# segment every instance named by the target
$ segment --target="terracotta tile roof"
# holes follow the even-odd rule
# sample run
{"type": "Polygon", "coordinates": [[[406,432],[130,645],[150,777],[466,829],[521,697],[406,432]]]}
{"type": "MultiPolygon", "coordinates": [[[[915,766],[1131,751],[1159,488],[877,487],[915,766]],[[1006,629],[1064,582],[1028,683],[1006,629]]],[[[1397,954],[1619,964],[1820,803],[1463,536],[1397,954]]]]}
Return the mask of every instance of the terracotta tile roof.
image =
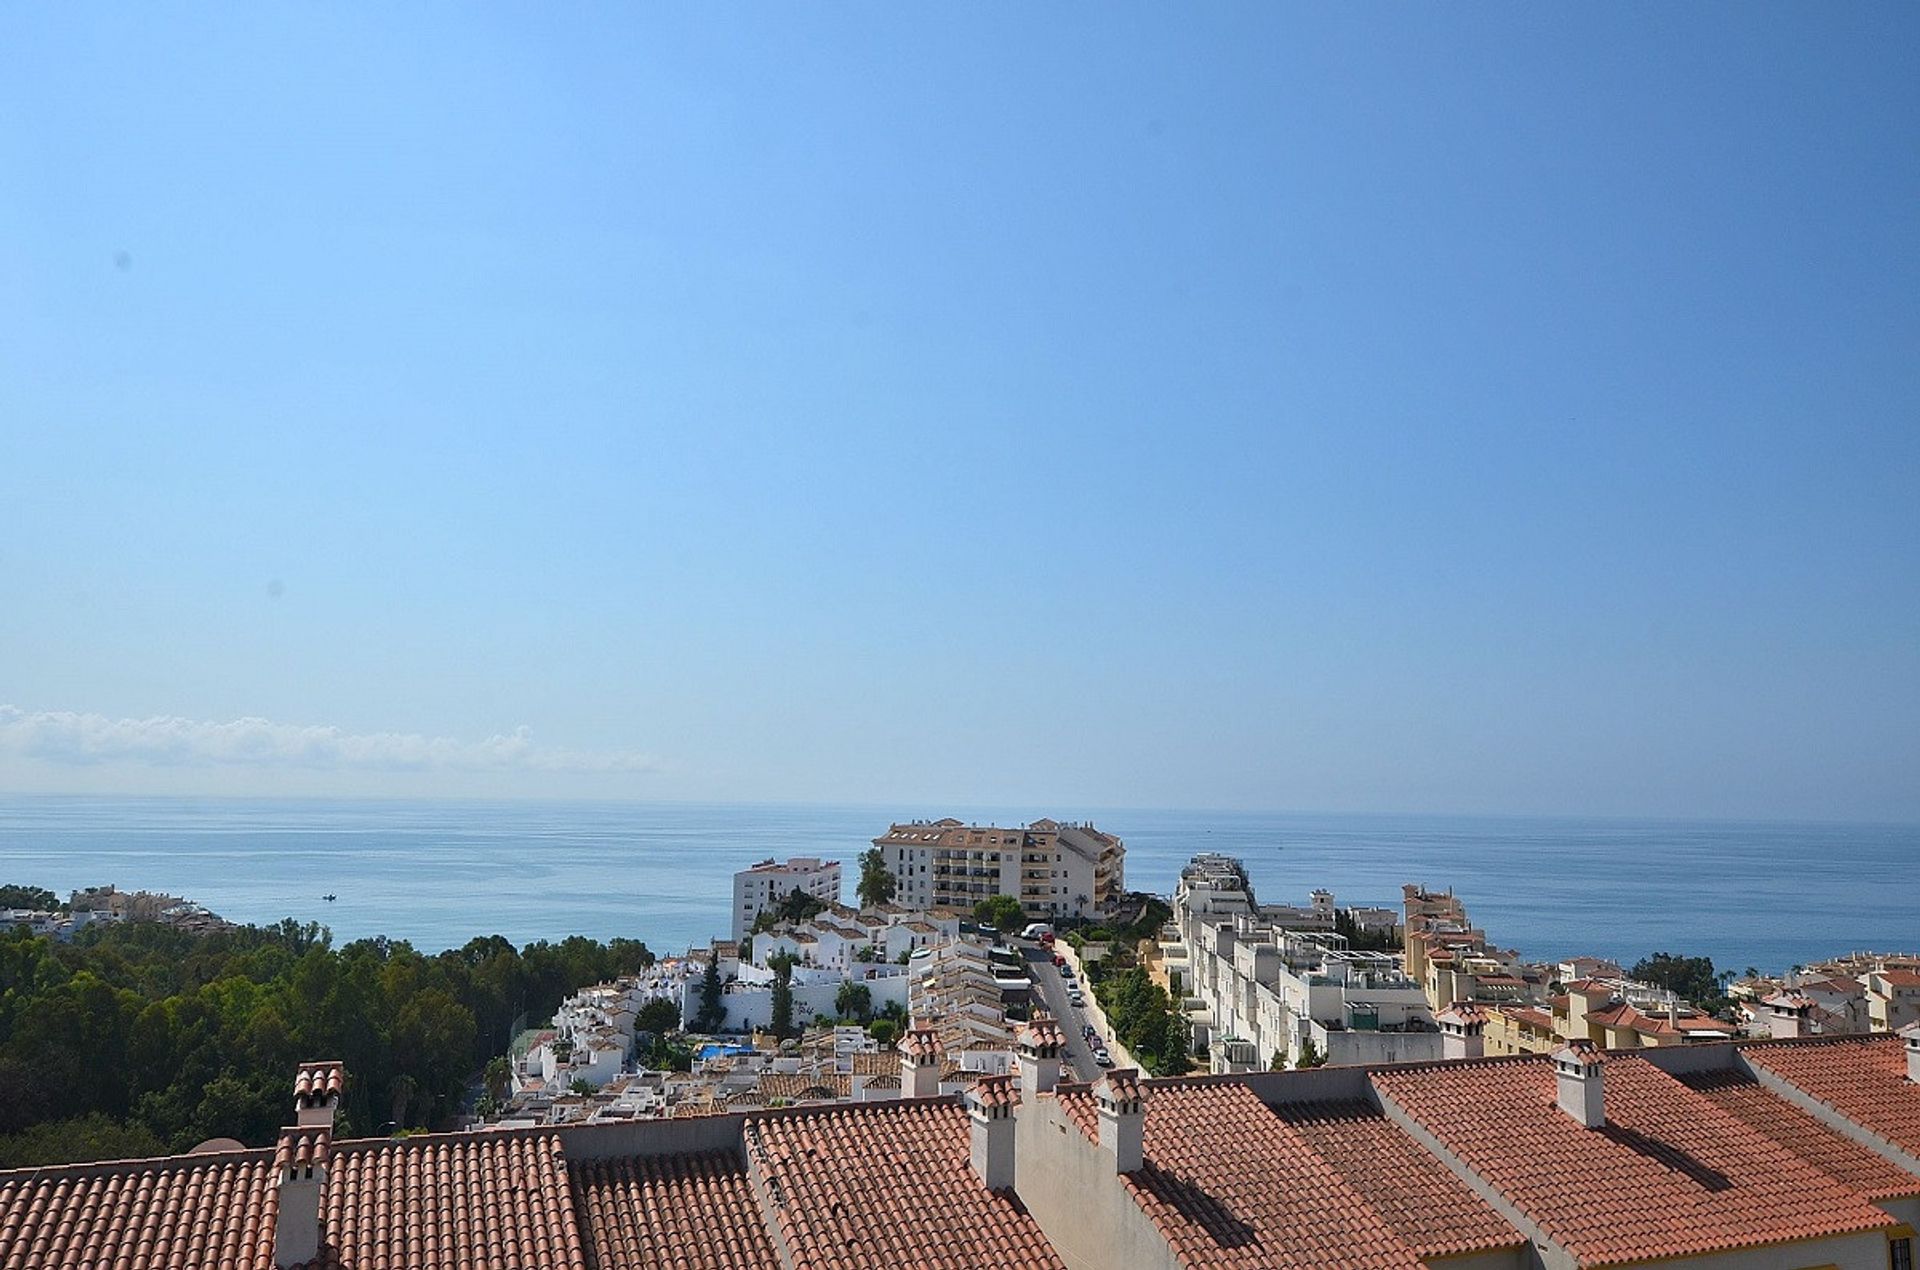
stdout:
{"type": "Polygon", "coordinates": [[[337,1098],[344,1088],[345,1076],[344,1065],[337,1060],[301,1063],[297,1068],[294,1087],[296,1104],[301,1107],[317,1106],[330,1098],[337,1098]]]}
{"type": "MultiPolygon", "coordinates": [[[[1181,1264],[1189,1267],[1300,1270],[1362,1265],[1380,1270],[1415,1270],[1420,1256],[1359,1191],[1314,1152],[1305,1137],[1270,1111],[1244,1084],[1211,1080],[1156,1088],[1146,1103],[1143,1167],[1118,1179],[1167,1240],[1181,1264]]],[[[1082,1086],[1057,1094],[1060,1106],[1092,1141],[1098,1142],[1096,1103],[1082,1086]]]]}
{"type": "Polygon", "coordinates": [[[1009,1075],[999,1074],[983,1076],[966,1090],[966,1097],[969,1104],[986,1108],[1018,1106],[1020,1100],[1018,1091],[1009,1075]]]}
{"type": "Polygon", "coordinates": [[[1495,1188],[1583,1264],[1596,1266],[1733,1249],[1885,1227],[1889,1216],[1718,1105],[1642,1060],[1617,1056],[1604,1067],[1606,1124],[1589,1130],[1556,1107],[1556,1076],[1551,1063],[1541,1058],[1507,1059],[1373,1072],[1374,1089],[1403,1109],[1468,1169],[1495,1188]]]}
{"type": "Polygon", "coordinates": [[[851,1075],[846,1073],[823,1073],[815,1075],[800,1073],[763,1073],[757,1082],[759,1093],[766,1098],[782,1098],[791,1100],[822,1101],[847,1098],[851,1096],[851,1075]]]}
{"type": "Polygon", "coordinates": [[[1587,1040],[1575,1040],[1553,1051],[1551,1057],[1557,1063],[1567,1063],[1590,1069],[1604,1065],[1606,1060],[1604,1052],[1587,1040]]]}
{"type": "Polygon", "coordinates": [[[467,1270],[482,1265],[521,1270],[584,1270],[585,1264],[569,1178],[558,1137],[552,1133],[508,1130],[470,1135],[426,1135],[401,1140],[335,1144],[322,1204],[322,1257],[315,1265],[329,1270],[467,1270]]]}
{"type": "Polygon", "coordinates": [[[971,1167],[968,1112],[955,1101],[929,1099],[896,1101],[756,1116],[747,1121],[749,1159],[773,1195],[781,1229],[797,1265],[813,1270],[839,1270],[843,1267],[914,1267],[929,1270],[1065,1270],[1036,1223],[1013,1194],[990,1192],[971,1167]]]}
{"type": "Polygon", "coordinates": [[[326,1164],[332,1131],[327,1125],[283,1128],[277,1144],[274,1161],[276,1174],[290,1169],[305,1173],[326,1164]]]}
{"type": "Polygon", "coordinates": [[[898,1053],[883,1051],[873,1053],[857,1052],[852,1055],[851,1072],[855,1075],[898,1075],[902,1067],[898,1053]]]}
{"type": "Polygon", "coordinates": [[[201,1267],[271,1270],[277,1203],[276,1174],[265,1150],[0,1173],[0,1266],[7,1270],[197,1270],[201,1267]]]}
{"type": "Polygon", "coordinates": [[[1920,987],[1920,972],[1903,969],[1881,969],[1870,972],[1895,987],[1920,987]]]}
{"type": "Polygon", "coordinates": [[[1058,1049],[1066,1044],[1064,1034],[1055,1020],[1043,1014],[1036,1014],[1018,1031],[1018,1040],[1024,1046],[1034,1049],[1058,1049]]]}
{"type": "Polygon", "coordinates": [[[1455,1001],[1435,1017],[1439,1020],[1450,1021],[1468,1025],[1486,1022],[1488,1012],[1476,1003],[1464,1001],[1455,1001]]]}
{"type": "Polygon", "coordinates": [[[1394,1126],[1370,1103],[1359,1101],[1289,1104],[1273,1108],[1274,1113],[1297,1132],[1315,1152],[1364,1197],[1398,1235],[1422,1259],[1520,1246],[1527,1240],[1466,1187],[1444,1164],[1394,1126]]]}
{"type": "Polygon", "coordinates": [[[1143,1093],[1137,1069],[1123,1069],[1115,1068],[1107,1071],[1093,1087],[1093,1093],[1096,1100],[1103,1098],[1113,1102],[1134,1102],[1142,1099],[1143,1093]]]}
{"type": "Polygon", "coordinates": [[[1508,1007],[1496,1011],[1509,1019],[1527,1027],[1551,1032],[1553,1027],[1553,1017],[1545,1011],[1530,1007],[1508,1007]]]}
{"type": "Polygon", "coordinates": [[[933,1029],[925,1027],[917,1027],[907,1030],[897,1047],[902,1053],[914,1056],[937,1056],[940,1051],[938,1038],[933,1029]]]}
{"type": "Polygon", "coordinates": [[[1729,1069],[1678,1075],[1678,1080],[1853,1191],[1872,1199],[1920,1195],[1920,1179],[1902,1170],[1880,1154],[1826,1126],[1805,1111],[1779,1097],[1742,1070],[1729,1069]]]}
{"type": "Polygon", "coordinates": [[[899,1090],[902,1086],[900,1077],[896,1074],[872,1076],[865,1083],[864,1088],[872,1090],[899,1090]]]}
{"type": "Polygon", "coordinates": [[[586,1231],[587,1264],[591,1270],[654,1270],[660,1266],[693,1270],[778,1270],[779,1264],[739,1157],[729,1151],[700,1153],[576,1162],[570,1167],[573,1199],[586,1231]]]}
{"type": "Polygon", "coordinates": [[[1830,1107],[1845,1118],[1912,1154],[1920,1154],[1920,1086],[1907,1081],[1904,1042],[1899,1036],[1880,1035],[1743,1047],[1742,1053],[1751,1062],[1786,1081],[1830,1107]]]}

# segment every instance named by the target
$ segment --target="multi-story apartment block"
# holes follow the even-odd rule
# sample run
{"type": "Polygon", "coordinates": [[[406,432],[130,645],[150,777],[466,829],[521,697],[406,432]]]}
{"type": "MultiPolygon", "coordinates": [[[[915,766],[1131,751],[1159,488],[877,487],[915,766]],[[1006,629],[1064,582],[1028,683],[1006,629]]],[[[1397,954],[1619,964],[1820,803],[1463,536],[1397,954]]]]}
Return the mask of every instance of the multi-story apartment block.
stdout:
{"type": "Polygon", "coordinates": [[[1213,1071],[1232,1072],[1265,1069],[1277,1054],[1294,1066],[1309,1052],[1332,1064],[1429,1060],[1441,1057],[1441,1037],[1420,985],[1405,974],[1394,954],[1350,950],[1344,937],[1330,932],[1334,911],[1331,892],[1317,891],[1308,907],[1258,904],[1242,862],[1230,857],[1203,854],[1184,868],[1175,894],[1173,923],[1179,935],[1178,954],[1170,963],[1183,966],[1182,996],[1202,1003],[1206,1018],[1196,1021],[1196,1039],[1208,1042],[1213,1071]]]}
{"type": "Polygon", "coordinates": [[[1071,824],[1042,819],[1022,828],[971,825],[949,818],[896,824],[873,842],[897,882],[896,902],[913,908],[968,907],[995,895],[1013,896],[1031,913],[1055,916],[1093,916],[1124,892],[1124,843],[1117,837],[1097,830],[1091,823],[1071,824]]]}
{"type": "Polygon", "coordinates": [[[733,874],[732,938],[738,940],[746,935],[761,912],[774,906],[797,890],[829,906],[839,903],[842,867],[839,862],[798,856],[783,863],[770,859],[733,874]]]}

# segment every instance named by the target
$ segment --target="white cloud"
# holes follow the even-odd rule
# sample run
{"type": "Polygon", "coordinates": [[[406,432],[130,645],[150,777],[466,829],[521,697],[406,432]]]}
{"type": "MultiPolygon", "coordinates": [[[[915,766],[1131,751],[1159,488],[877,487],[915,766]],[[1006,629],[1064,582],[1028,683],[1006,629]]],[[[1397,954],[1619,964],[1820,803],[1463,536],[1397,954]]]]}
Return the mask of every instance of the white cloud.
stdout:
{"type": "Polygon", "coordinates": [[[537,745],[526,727],[478,741],[395,732],[351,733],[332,726],[287,724],[251,717],[222,722],[175,717],[113,718],[98,714],[63,711],[30,712],[0,703],[0,751],[67,766],[125,763],[159,766],[282,768],[351,771],[517,771],[590,774],[643,773],[659,770],[656,761],[632,751],[579,751],[537,745]]]}

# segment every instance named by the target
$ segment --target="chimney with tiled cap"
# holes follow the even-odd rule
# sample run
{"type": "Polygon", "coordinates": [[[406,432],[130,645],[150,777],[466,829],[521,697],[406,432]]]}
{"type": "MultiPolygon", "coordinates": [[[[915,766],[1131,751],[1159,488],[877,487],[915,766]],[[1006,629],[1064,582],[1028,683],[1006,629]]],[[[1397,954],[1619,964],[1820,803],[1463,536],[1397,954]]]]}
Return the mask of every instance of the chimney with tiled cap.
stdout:
{"type": "Polygon", "coordinates": [[[1604,1102],[1604,1055],[1591,1041],[1574,1040],[1551,1055],[1556,1077],[1558,1107],[1569,1116],[1588,1129],[1600,1128],[1606,1121],[1604,1102]]]}
{"type": "Polygon", "coordinates": [[[1902,1029],[1899,1034],[1905,1039],[1906,1067],[1908,1081],[1920,1086],[1920,1023],[1914,1023],[1902,1029]]]}
{"type": "Polygon", "coordinates": [[[990,1190],[1005,1190],[1013,1187],[1015,1172],[1015,1122],[1013,1110],[1018,1100],[1010,1075],[985,1075],[966,1090],[965,1100],[969,1113],[971,1136],[971,1164],[976,1173],[990,1190]]]}
{"type": "Polygon", "coordinates": [[[898,1045],[902,1058],[901,1084],[903,1098],[930,1098],[938,1095],[940,1080],[940,1047],[936,1033],[930,1027],[910,1027],[898,1045]]]}
{"type": "Polygon", "coordinates": [[[1478,1059],[1484,1056],[1484,1034],[1486,1015],[1480,1007],[1470,1002],[1455,1002],[1435,1018],[1442,1034],[1442,1058],[1449,1060],[1478,1059]]]}
{"type": "Polygon", "coordinates": [[[1109,1071],[1095,1086],[1093,1091],[1097,1108],[1100,1146],[1113,1157],[1116,1173],[1130,1173],[1142,1167],[1144,1155],[1144,1092],[1135,1069],[1115,1069],[1109,1071]]]}
{"type": "Polygon", "coordinates": [[[1035,1013],[1018,1034],[1018,1058],[1022,1099],[1031,1104],[1041,1093],[1051,1092],[1058,1083],[1065,1038],[1057,1023],[1044,1013],[1035,1013]]]}
{"type": "Polygon", "coordinates": [[[344,1085],[344,1065],[336,1060],[301,1063],[297,1068],[295,1084],[295,1123],[300,1126],[324,1125],[332,1127],[344,1085]]]}
{"type": "Polygon", "coordinates": [[[274,1159],[278,1189],[274,1249],[274,1264],[282,1269],[303,1265],[319,1256],[321,1199],[326,1180],[331,1128],[322,1124],[283,1128],[274,1159]]]}

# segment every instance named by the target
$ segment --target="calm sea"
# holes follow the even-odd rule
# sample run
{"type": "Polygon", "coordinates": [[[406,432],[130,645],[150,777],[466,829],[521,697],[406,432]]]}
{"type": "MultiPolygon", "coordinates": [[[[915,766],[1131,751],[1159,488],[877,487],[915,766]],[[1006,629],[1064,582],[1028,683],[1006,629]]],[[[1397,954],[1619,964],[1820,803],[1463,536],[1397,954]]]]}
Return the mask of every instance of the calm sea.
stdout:
{"type": "MultiPolygon", "coordinates": [[[[342,940],[384,933],[432,951],[496,932],[518,943],[573,934],[638,937],[663,952],[726,933],[732,871],[767,856],[816,855],[848,861],[851,892],[854,856],[895,817],[942,813],[1012,825],[1032,815],[965,808],[901,809],[835,806],[133,799],[17,797],[0,799],[0,882],[29,882],[60,891],[99,883],[182,894],[235,921],[322,921],[342,940]]],[[[1243,856],[1263,900],[1301,902],[1314,886],[1332,888],[1341,903],[1398,904],[1403,882],[1453,888],[1495,940],[1539,959],[1586,952],[1631,961],[1655,949],[1710,955],[1719,967],[1776,969],[1859,948],[1920,948],[1920,827],[1566,819],[1069,810],[1126,839],[1129,885],[1169,893],[1183,861],[1200,850],[1243,856]]]]}

